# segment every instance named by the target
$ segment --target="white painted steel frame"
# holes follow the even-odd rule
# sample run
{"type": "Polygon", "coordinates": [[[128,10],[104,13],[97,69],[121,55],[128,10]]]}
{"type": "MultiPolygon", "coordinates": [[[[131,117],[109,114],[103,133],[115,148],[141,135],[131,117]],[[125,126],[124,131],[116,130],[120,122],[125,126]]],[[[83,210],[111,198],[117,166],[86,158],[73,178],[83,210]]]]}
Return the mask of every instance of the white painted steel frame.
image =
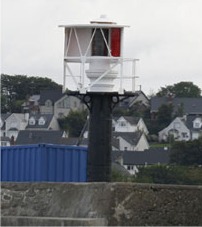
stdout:
{"type": "MultiPolygon", "coordinates": [[[[67,37],[67,30],[65,30],[65,35],[64,66],[63,90],[67,89],[66,88],[66,77],[72,77],[77,90],[81,93],[85,93],[89,91],[92,86],[99,82],[99,81],[110,73],[111,70],[118,66],[119,66],[118,75],[116,79],[120,80],[118,91],[119,95],[124,93],[124,87],[123,85],[124,79],[131,79],[132,87],[131,91],[135,93],[135,66],[138,59],[134,59],[119,57],[112,57],[110,47],[104,35],[103,30],[110,27],[100,27],[91,26],[94,30],[84,55],[82,53],[80,42],[78,36],[76,27],[68,27],[69,33],[69,37],[67,37]],[[87,78],[85,71],[87,69],[86,65],[90,63],[93,60],[108,60],[113,65],[108,69],[94,81],[87,86],[85,86],[85,78],[87,78]],[[106,46],[108,51],[109,56],[87,56],[97,29],[100,30],[106,46]],[[79,56],[73,57],[68,55],[68,51],[70,47],[70,42],[67,41],[72,38],[72,33],[74,33],[79,52],[79,56]],[[124,75],[124,62],[130,62],[132,71],[131,75],[124,75]],[[76,63],[80,65],[80,75],[76,75],[72,70],[69,63],[76,63]]],[[[123,29],[119,27],[112,26],[121,29],[121,39],[123,43],[123,29]]],[[[123,45],[121,45],[121,55],[123,52],[123,45]]],[[[80,28],[82,27],[77,27],[80,28]]]]}

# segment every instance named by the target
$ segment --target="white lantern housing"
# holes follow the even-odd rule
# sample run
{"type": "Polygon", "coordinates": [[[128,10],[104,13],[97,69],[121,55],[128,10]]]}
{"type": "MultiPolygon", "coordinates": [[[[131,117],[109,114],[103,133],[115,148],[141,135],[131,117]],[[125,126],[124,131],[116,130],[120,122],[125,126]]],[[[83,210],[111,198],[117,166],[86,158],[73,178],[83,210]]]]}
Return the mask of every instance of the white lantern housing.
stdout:
{"type": "Polygon", "coordinates": [[[124,91],[135,92],[135,63],[136,59],[123,59],[123,38],[124,28],[129,26],[119,25],[109,20],[105,16],[101,16],[100,18],[88,24],[64,25],[59,26],[65,28],[64,58],[64,73],[63,90],[67,89],[77,91],[82,94],[86,94],[88,92],[118,92],[118,94],[124,94],[124,91]],[[124,80],[132,80],[126,84],[130,84],[131,88],[124,88],[125,82],[124,80]],[[127,74],[123,73],[127,70],[127,74]]]}

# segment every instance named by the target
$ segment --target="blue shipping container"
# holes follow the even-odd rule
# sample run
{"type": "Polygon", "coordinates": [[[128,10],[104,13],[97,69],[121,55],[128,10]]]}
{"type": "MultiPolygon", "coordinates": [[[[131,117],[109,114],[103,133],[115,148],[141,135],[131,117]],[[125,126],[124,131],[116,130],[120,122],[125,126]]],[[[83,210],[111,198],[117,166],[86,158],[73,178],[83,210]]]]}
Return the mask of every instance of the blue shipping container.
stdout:
{"type": "Polygon", "coordinates": [[[87,156],[87,148],[83,147],[61,145],[41,144],[36,145],[27,145],[19,146],[1,147],[1,181],[24,182],[86,182],[87,156]]]}

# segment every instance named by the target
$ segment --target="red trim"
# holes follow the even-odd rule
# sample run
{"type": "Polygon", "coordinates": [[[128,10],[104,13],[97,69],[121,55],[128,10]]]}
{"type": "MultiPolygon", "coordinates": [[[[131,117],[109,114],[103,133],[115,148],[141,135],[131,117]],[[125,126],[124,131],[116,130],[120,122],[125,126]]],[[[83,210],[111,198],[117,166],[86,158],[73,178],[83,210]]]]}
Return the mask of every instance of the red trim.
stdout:
{"type": "Polygon", "coordinates": [[[119,28],[112,28],[111,31],[111,55],[115,57],[119,57],[120,55],[120,50],[121,34],[121,29],[119,28]]]}

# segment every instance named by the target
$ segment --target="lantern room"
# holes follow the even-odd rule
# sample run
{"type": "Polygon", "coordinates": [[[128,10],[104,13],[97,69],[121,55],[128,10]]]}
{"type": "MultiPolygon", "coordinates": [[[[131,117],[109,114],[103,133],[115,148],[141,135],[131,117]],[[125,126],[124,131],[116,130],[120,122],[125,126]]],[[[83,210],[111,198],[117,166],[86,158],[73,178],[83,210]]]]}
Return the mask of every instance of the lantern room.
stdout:
{"type": "Polygon", "coordinates": [[[63,86],[64,90],[68,89],[69,90],[78,91],[82,94],[89,92],[118,92],[119,94],[123,94],[125,90],[132,91],[134,90],[135,66],[135,59],[127,59],[123,58],[123,42],[124,28],[129,26],[119,25],[106,17],[107,16],[103,15],[96,20],[91,21],[90,24],[62,25],[59,27],[64,27],[65,32],[64,51],[64,75],[63,86]],[[124,88],[125,80],[132,80],[132,82],[127,83],[133,86],[130,88],[124,88]],[[124,68],[126,68],[128,73],[124,74],[124,68]],[[127,66],[129,62],[131,66],[127,66]]]}

